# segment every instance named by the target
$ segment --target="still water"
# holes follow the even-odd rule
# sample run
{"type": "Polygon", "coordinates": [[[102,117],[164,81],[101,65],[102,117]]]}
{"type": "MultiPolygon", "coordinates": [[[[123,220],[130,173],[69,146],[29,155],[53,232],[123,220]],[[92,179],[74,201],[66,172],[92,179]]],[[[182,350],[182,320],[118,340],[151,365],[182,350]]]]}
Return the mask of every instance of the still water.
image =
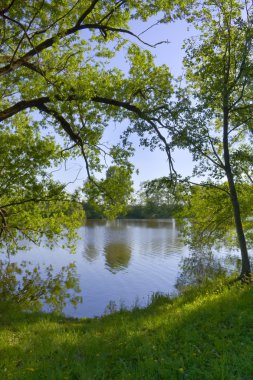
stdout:
{"type": "Polygon", "coordinates": [[[80,285],[83,302],[75,308],[69,304],[65,307],[64,312],[67,316],[82,317],[90,317],[103,315],[108,304],[127,307],[131,307],[135,305],[145,306],[154,292],[172,293],[175,289],[174,287],[178,273],[178,266],[181,258],[187,254],[187,249],[180,240],[174,220],[118,220],[113,222],[103,221],[87,221],[86,225],[79,231],[80,238],[76,255],[72,255],[61,249],[56,247],[51,251],[45,248],[34,248],[29,252],[20,254],[20,259],[29,260],[41,266],[52,264],[55,272],[70,263],[76,263],[76,272],[80,285]]]}

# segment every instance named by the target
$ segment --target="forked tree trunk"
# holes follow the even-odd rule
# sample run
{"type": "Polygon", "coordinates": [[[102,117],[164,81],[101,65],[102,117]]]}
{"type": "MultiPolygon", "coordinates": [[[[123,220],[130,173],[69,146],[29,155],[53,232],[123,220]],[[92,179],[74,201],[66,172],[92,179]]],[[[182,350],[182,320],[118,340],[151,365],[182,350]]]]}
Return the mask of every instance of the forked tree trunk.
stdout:
{"type": "Polygon", "coordinates": [[[249,258],[246,241],[243,228],[241,216],[240,206],[239,202],[233,174],[231,169],[230,158],[228,137],[229,125],[229,116],[228,108],[224,106],[223,115],[224,116],[223,123],[223,140],[224,160],[226,177],[227,177],[230,194],[231,203],[232,203],[235,224],[237,236],[238,241],[241,255],[242,263],[240,278],[244,280],[250,279],[251,273],[250,261],[249,258]]]}

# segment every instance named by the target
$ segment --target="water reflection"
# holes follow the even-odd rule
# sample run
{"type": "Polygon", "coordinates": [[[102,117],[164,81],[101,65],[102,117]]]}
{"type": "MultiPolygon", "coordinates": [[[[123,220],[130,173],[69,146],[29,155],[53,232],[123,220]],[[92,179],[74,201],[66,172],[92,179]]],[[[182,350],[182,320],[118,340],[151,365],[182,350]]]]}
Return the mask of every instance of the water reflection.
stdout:
{"type": "Polygon", "coordinates": [[[99,256],[99,252],[96,247],[95,244],[87,244],[85,249],[84,252],[84,256],[87,260],[91,262],[96,260],[99,256]]]}
{"type": "Polygon", "coordinates": [[[175,220],[173,219],[142,219],[144,220],[136,219],[126,219],[124,220],[119,220],[115,222],[117,222],[119,226],[126,227],[126,226],[131,227],[138,227],[148,229],[146,228],[157,229],[164,228],[168,229],[168,227],[170,228],[174,228],[175,230],[175,220]]]}
{"type": "Polygon", "coordinates": [[[188,285],[199,284],[207,280],[213,279],[219,275],[224,275],[227,271],[227,267],[223,259],[214,254],[212,250],[203,248],[201,249],[191,249],[189,256],[182,258],[182,259],[179,265],[180,272],[176,282],[176,288],[180,290],[181,289],[188,285]]]}
{"type": "Polygon", "coordinates": [[[175,221],[166,219],[152,220],[117,220],[113,221],[97,220],[88,220],[84,229],[84,245],[82,253],[83,257],[89,262],[96,266],[114,274],[124,270],[133,264],[130,256],[134,256],[135,268],[143,267],[143,272],[138,276],[145,277],[145,271],[151,270],[161,272],[162,258],[163,256],[171,257],[180,255],[184,247],[178,238],[178,232],[175,225],[175,221]],[[148,262],[152,258],[153,264],[148,262]],[[149,264],[153,267],[148,269],[149,264]]]}
{"type": "MultiPolygon", "coordinates": [[[[17,258],[21,262],[24,258],[40,265],[41,269],[52,264],[55,274],[61,271],[62,266],[66,267],[74,261],[76,265],[76,279],[80,281],[81,295],[83,296],[84,302],[74,309],[65,297],[66,305],[64,312],[67,316],[82,317],[90,317],[102,315],[107,305],[112,301],[119,305],[123,302],[125,306],[132,307],[138,298],[140,307],[146,305],[153,292],[173,292],[178,272],[178,264],[182,255],[186,255],[188,250],[178,238],[178,233],[174,221],[170,220],[118,220],[114,222],[108,222],[104,220],[90,220],[78,231],[81,238],[78,243],[77,253],[73,255],[56,247],[51,251],[45,248],[32,247],[30,252],[20,252],[17,258]]],[[[47,288],[54,289],[53,293],[59,293],[64,298],[62,291],[52,284],[48,284],[47,288]]],[[[43,269],[42,281],[46,279],[46,270],[43,269]]],[[[37,288],[43,287],[42,282],[38,281],[37,288]]],[[[72,288],[71,296],[78,296],[72,288]]],[[[46,297],[42,298],[45,303],[46,297]]]]}
{"type": "Polygon", "coordinates": [[[129,246],[124,243],[119,242],[116,242],[105,245],[104,250],[106,262],[105,264],[107,268],[108,269],[113,273],[115,273],[119,271],[128,267],[131,256],[131,250],[129,246]]]}
{"type": "Polygon", "coordinates": [[[39,265],[33,265],[30,261],[12,262],[9,258],[5,260],[0,260],[0,301],[9,301],[17,303],[25,309],[34,311],[42,310],[58,312],[62,311],[68,302],[75,306],[82,301],[82,297],[77,294],[81,292],[75,266],[74,262],[62,267],[56,274],[52,265],[42,267],[39,265]]]}
{"type": "Polygon", "coordinates": [[[93,220],[86,220],[85,225],[85,227],[89,227],[93,229],[95,228],[93,227],[108,227],[111,229],[120,229],[124,230],[127,227],[135,227],[137,226],[143,228],[157,228],[155,229],[164,228],[171,228],[176,229],[175,219],[119,219],[111,221],[100,219],[95,219],[93,220]]]}

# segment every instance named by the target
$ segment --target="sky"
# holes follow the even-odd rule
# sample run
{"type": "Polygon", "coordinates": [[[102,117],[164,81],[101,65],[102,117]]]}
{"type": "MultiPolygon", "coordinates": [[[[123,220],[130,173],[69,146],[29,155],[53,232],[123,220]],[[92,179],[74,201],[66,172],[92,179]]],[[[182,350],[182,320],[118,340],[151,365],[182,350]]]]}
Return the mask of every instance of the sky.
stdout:
{"type": "MultiPolygon", "coordinates": [[[[141,35],[141,38],[150,44],[154,44],[160,41],[169,41],[169,43],[159,45],[155,48],[149,49],[155,57],[155,62],[157,65],[166,64],[170,69],[173,76],[179,76],[182,72],[182,62],[183,56],[182,45],[185,38],[189,37],[193,33],[188,30],[188,25],[183,21],[177,21],[166,25],[161,24],[157,25],[141,35]]],[[[145,148],[139,146],[138,137],[134,135],[131,139],[135,148],[135,154],[131,161],[138,170],[138,175],[135,173],[133,177],[135,191],[139,189],[141,182],[169,175],[169,168],[165,153],[158,149],[152,152],[145,148]]],[[[70,182],[78,175],[78,180],[68,185],[68,190],[72,191],[75,187],[80,186],[87,176],[82,159],[67,163],[66,167],[54,174],[65,181],[70,182]]],[[[193,164],[190,154],[186,151],[176,150],[173,155],[174,163],[176,170],[184,176],[190,175],[192,170],[193,164]]],[[[106,131],[103,137],[103,142],[117,142],[121,132],[124,128],[124,124],[120,125],[112,123],[106,131]]],[[[147,25],[139,22],[133,25],[133,31],[137,34],[143,31],[150,25],[154,24],[156,19],[152,18],[147,25]]],[[[124,51],[122,51],[114,61],[114,64],[123,71],[127,69],[124,57],[124,51]]],[[[144,49],[148,48],[140,42],[132,40],[144,49]]]]}
{"type": "MultiPolygon", "coordinates": [[[[182,48],[183,40],[193,34],[189,29],[186,21],[176,21],[176,22],[164,25],[164,24],[157,25],[155,26],[145,33],[141,35],[142,39],[150,44],[154,44],[160,41],[169,41],[169,43],[159,45],[155,48],[151,48],[149,49],[155,57],[155,63],[158,65],[166,64],[170,69],[172,75],[176,77],[182,74],[182,62],[184,54],[182,48]]],[[[139,147],[138,138],[133,136],[132,140],[136,150],[132,161],[139,173],[133,176],[134,185],[137,190],[141,182],[152,179],[168,175],[169,171],[168,163],[166,158],[166,154],[158,149],[152,152],[149,151],[148,148],[139,147]]],[[[173,155],[175,167],[178,172],[184,176],[191,174],[193,164],[190,154],[186,151],[176,150],[173,155]]],[[[118,125],[111,125],[111,128],[106,132],[105,139],[107,136],[109,141],[117,132],[118,125]]],[[[139,23],[132,28],[135,30],[139,33],[146,29],[146,26],[139,23]]],[[[119,59],[118,63],[120,67],[124,65],[124,59],[119,59]]],[[[148,24],[151,25],[156,21],[154,17],[148,24]]],[[[139,43],[137,44],[147,50],[147,47],[139,43]]]]}

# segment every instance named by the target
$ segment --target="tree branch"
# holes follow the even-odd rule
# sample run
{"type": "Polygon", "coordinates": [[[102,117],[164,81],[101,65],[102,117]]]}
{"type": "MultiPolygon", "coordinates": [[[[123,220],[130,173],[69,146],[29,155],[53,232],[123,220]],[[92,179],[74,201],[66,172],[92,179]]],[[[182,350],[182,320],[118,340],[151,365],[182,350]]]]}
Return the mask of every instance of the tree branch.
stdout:
{"type": "Polygon", "coordinates": [[[80,27],[80,26],[86,17],[92,12],[99,0],[93,0],[91,4],[83,13],[79,18],[76,24],[76,27],[80,27]]]}
{"type": "MultiPolygon", "coordinates": [[[[10,207],[24,204],[28,203],[51,202],[67,202],[71,203],[73,202],[78,204],[82,204],[83,203],[73,199],[51,198],[28,198],[30,199],[25,199],[18,201],[11,202],[0,207],[0,216],[3,209],[3,208],[7,208],[10,207]]],[[[6,214],[7,216],[7,213],[6,214]]]]}
{"type": "Polygon", "coordinates": [[[0,10],[0,16],[2,16],[9,11],[9,10],[13,5],[16,0],[12,0],[10,4],[4,8],[5,9],[0,10]]]}
{"type": "MultiPolygon", "coordinates": [[[[50,97],[48,96],[38,98],[29,100],[23,100],[8,108],[0,112],[0,122],[5,120],[26,109],[35,107],[47,113],[48,113],[45,107],[45,104],[50,102],[50,97]]],[[[90,100],[95,102],[102,103],[108,105],[112,105],[117,107],[121,107],[127,110],[135,113],[141,117],[144,116],[143,112],[137,107],[128,102],[120,101],[113,99],[97,96],[93,96],[90,100]]],[[[59,96],[56,96],[56,99],[60,101],[64,101],[80,100],[80,96],[76,96],[75,94],[71,94],[71,95],[64,99],[59,96]]]]}
{"type": "MultiPolygon", "coordinates": [[[[147,46],[151,47],[155,47],[157,44],[152,45],[147,43],[134,33],[127,29],[121,28],[112,27],[105,25],[101,25],[98,23],[93,23],[81,25],[78,21],[75,26],[62,31],[47,39],[35,46],[21,57],[17,59],[13,62],[1,68],[0,69],[0,75],[4,75],[9,73],[20,67],[26,61],[28,61],[37,54],[50,47],[58,40],[71,35],[82,30],[91,29],[103,31],[105,33],[108,31],[126,34],[132,36],[147,46]]],[[[82,17],[89,13],[89,8],[83,13],[82,17]]],[[[94,2],[94,7],[98,0],[92,2],[92,5],[94,2]]]]}
{"type": "Polygon", "coordinates": [[[187,182],[188,183],[191,185],[203,187],[208,188],[214,188],[224,192],[228,195],[230,196],[230,192],[224,188],[214,184],[210,183],[206,183],[202,182],[198,183],[191,181],[187,180],[187,181],[182,180],[184,181],[180,181],[183,183],[187,182]]]}

